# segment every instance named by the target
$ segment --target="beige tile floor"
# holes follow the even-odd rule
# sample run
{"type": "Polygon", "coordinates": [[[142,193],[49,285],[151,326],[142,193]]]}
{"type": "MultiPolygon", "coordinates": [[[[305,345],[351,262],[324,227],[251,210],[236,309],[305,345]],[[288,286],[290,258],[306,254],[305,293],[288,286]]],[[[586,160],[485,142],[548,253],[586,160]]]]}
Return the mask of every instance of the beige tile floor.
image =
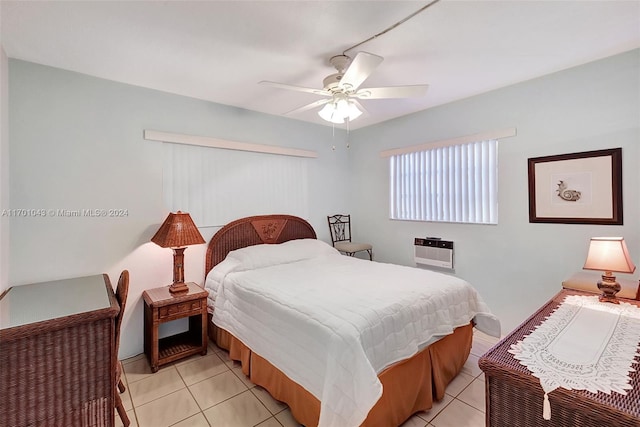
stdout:
{"type": "MultiPolygon", "coordinates": [[[[239,364],[231,361],[225,351],[210,343],[208,355],[196,356],[162,368],[153,375],[144,354],[123,361],[124,375],[127,390],[121,396],[132,427],[205,427],[209,426],[246,427],[283,427],[298,426],[286,405],[274,400],[266,391],[247,380],[240,369],[239,364]]],[[[435,404],[431,410],[420,412],[404,423],[402,427],[483,427],[485,423],[484,376],[478,366],[478,358],[498,340],[475,331],[471,354],[461,373],[448,386],[445,398],[435,404]]],[[[116,427],[123,426],[116,412],[116,427]]]]}

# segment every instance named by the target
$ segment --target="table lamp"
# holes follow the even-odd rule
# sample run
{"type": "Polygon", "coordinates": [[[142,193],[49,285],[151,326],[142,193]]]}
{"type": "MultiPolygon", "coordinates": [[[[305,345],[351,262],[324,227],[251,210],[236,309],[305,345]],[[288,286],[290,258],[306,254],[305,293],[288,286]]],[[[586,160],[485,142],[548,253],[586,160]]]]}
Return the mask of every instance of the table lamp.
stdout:
{"type": "Polygon", "coordinates": [[[205,243],[205,241],[199,232],[189,214],[178,211],[175,213],[170,213],[159,229],[151,239],[151,241],[164,248],[171,247],[174,252],[173,283],[169,288],[170,293],[178,293],[188,291],[188,287],[184,282],[184,251],[188,245],[201,244],[205,243]]]}
{"type": "Polygon", "coordinates": [[[612,272],[633,273],[636,268],[629,255],[627,247],[623,237],[593,237],[591,239],[586,261],[583,268],[587,270],[598,270],[603,271],[602,280],[597,283],[597,287],[603,292],[599,298],[600,301],[618,304],[619,302],[616,298],[616,293],[620,291],[621,287],[612,272]]]}

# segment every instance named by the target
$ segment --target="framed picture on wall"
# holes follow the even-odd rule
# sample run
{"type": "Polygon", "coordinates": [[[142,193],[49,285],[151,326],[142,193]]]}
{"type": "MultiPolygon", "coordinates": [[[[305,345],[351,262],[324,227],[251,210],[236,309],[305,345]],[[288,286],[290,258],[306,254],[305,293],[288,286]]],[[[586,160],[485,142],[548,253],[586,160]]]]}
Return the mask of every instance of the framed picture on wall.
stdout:
{"type": "Polygon", "coordinates": [[[600,150],[533,158],[528,158],[529,210],[529,222],[534,223],[595,224],[606,225],[623,225],[622,174],[622,148],[600,150]]]}

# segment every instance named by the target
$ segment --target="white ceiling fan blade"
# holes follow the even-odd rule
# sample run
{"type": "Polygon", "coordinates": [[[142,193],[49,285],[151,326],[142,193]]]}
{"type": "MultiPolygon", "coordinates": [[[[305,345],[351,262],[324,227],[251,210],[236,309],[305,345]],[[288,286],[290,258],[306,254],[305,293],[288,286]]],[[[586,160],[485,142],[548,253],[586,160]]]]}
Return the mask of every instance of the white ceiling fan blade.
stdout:
{"type": "Polygon", "coordinates": [[[356,99],[350,98],[350,102],[354,103],[357,107],[359,109],[364,113],[368,113],[367,109],[356,99]]]}
{"type": "Polygon", "coordinates": [[[383,60],[380,56],[365,52],[358,52],[358,53],[353,60],[345,72],[338,86],[345,89],[345,90],[354,91],[362,84],[383,60]]]}
{"type": "Polygon", "coordinates": [[[287,112],[283,115],[288,115],[300,113],[323,105],[328,103],[332,101],[332,99],[322,99],[320,100],[319,100],[303,106],[287,112]]]}
{"type": "Polygon", "coordinates": [[[421,97],[425,95],[429,85],[408,85],[406,86],[396,86],[372,88],[363,88],[350,96],[361,99],[376,99],[399,98],[421,97]]]}
{"type": "Polygon", "coordinates": [[[321,89],[317,89],[280,83],[268,81],[260,81],[259,84],[266,85],[282,89],[288,90],[292,90],[300,92],[310,93],[322,96],[332,96],[331,92],[321,89]]]}

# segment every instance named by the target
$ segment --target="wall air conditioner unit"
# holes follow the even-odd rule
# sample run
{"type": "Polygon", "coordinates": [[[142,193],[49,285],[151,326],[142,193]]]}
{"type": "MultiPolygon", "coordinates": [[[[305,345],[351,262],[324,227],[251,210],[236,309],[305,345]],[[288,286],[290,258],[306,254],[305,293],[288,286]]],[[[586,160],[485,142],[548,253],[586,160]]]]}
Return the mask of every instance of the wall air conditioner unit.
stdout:
{"type": "Polygon", "coordinates": [[[415,252],[414,253],[414,259],[417,264],[449,269],[453,269],[453,241],[446,241],[439,238],[415,238],[414,243],[415,252]]]}

